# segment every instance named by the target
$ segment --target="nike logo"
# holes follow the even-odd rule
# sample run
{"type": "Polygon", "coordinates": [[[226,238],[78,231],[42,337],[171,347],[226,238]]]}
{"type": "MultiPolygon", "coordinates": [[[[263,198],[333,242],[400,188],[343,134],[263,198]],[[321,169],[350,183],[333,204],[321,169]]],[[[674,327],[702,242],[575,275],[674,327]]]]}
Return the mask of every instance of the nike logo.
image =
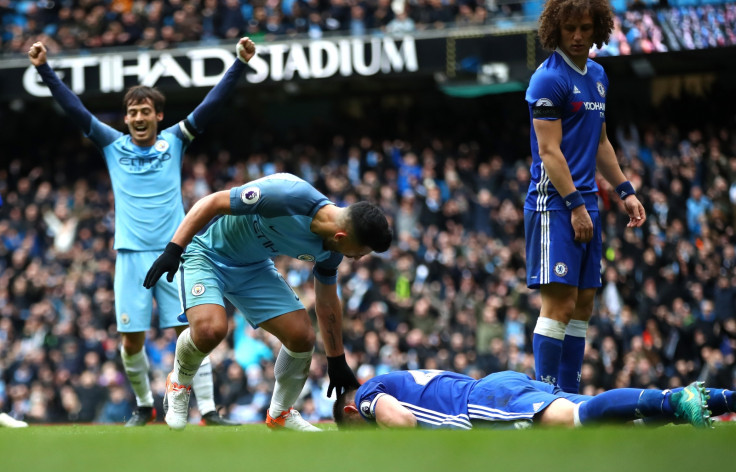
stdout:
{"type": "Polygon", "coordinates": [[[687,395],[686,401],[690,401],[694,398],[694,394],[693,392],[689,390],[685,390],[685,392],[687,395]]]}

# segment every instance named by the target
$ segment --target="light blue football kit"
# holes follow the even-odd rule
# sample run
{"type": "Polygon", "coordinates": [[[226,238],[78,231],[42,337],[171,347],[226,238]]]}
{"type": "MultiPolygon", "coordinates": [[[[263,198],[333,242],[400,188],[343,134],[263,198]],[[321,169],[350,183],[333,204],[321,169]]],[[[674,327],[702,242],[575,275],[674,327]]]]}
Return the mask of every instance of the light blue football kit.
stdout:
{"type": "Polygon", "coordinates": [[[553,186],[541,159],[535,129],[531,126],[531,150],[532,154],[531,179],[524,207],[527,257],[527,285],[531,288],[554,282],[585,288],[601,287],[600,260],[602,255],[601,228],[597,202],[596,159],[602,127],[605,122],[606,93],[608,89],[608,79],[602,67],[589,59],[583,71],[558,50],[542,63],[530,80],[526,95],[531,120],[562,120],[562,132],[561,150],[567,162],[575,187],[581,193],[594,225],[594,237],[589,243],[576,243],[570,219],[570,211],[566,208],[562,197],[553,186]]]}
{"type": "Polygon", "coordinates": [[[194,237],[183,256],[183,262],[177,274],[180,285],[183,310],[203,304],[216,304],[224,306],[225,297],[243,313],[250,324],[255,327],[266,320],[304,308],[296,294],[275,268],[272,258],[279,255],[285,255],[304,261],[315,262],[313,273],[320,282],[331,285],[336,283],[338,266],[343,258],[342,254],[324,249],[322,238],[310,230],[311,223],[318,210],[332,202],[302,179],[290,174],[280,173],[261,178],[230,190],[230,202],[231,214],[217,217],[202,234],[194,237]]]}
{"type": "Polygon", "coordinates": [[[166,328],[187,324],[177,320],[181,307],[177,286],[161,278],[152,290],[144,289],[143,283],[146,273],[173,235],[185,215],[181,192],[181,171],[183,156],[187,147],[212,119],[234,89],[246,66],[237,59],[221,80],[208,94],[202,103],[184,120],[159,132],[155,144],[149,147],[141,147],[134,144],[131,137],[101,122],[86,109],[79,98],[62,82],[48,64],[40,65],[37,70],[57,101],[69,116],[102,152],[110,174],[115,200],[115,234],[114,247],[117,251],[114,287],[118,332],[144,332],[150,328],[154,297],[159,307],[159,327],[166,328]]]}

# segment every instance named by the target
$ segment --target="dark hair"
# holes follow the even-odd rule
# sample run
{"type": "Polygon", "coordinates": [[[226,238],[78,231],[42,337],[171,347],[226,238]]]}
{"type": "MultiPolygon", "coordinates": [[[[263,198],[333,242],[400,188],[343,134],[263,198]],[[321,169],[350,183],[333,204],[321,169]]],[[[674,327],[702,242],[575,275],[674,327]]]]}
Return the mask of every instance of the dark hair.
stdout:
{"type": "Polygon", "coordinates": [[[140,85],[129,88],[123,99],[123,109],[127,112],[128,106],[145,102],[148,99],[150,99],[157,114],[158,113],[162,112],[165,104],[165,97],[159,90],[153,87],[140,85]]]}
{"type": "Polygon", "coordinates": [[[384,252],[389,248],[393,238],[392,232],[390,228],[386,217],[382,210],[375,205],[365,201],[361,201],[353,204],[348,207],[348,213],[355,239],[360,245],[369,247],[376,252],[384,252]]]}
{"type": "Polygon", "coordinates": [[[542,47],[548,50],[555,50],[559,44],[562,21],[572,18],[576,18],[588,12],[593,20],[593,42],[599,49],[608,41],[614,24],[613,20],[614,14],[608,0],[547,0],[539,19],[538,34],[542,47]]]}
{"type": "Polygon", "coordinates": [[[347,389],[342,393],[337,396],[336,400],[333,405],[333,417],[338,428],[345,426],[345,413],[344,409],[349,399],[352,399],[357,389],[353,388],[351,389],[347,389]]]}

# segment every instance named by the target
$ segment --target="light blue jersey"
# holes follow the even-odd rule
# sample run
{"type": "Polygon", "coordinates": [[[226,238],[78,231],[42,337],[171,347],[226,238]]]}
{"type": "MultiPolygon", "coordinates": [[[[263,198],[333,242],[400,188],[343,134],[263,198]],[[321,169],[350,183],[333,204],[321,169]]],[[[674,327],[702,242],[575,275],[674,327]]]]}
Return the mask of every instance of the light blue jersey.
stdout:
{"type": "Polygon", "coordinates": [[[183,154],[191,139],[181,122],[160,132],[154,145],[150,147],[140,147],[133,143],[131,137],[116,130],[93,117],[89,137],[102,151],[110,173],[115,200],[115,250],[161,251],[170,240],[184,216],[184,210],[181,192],[181,170],[183,154]]]}
{"type": "MultiPolygon", "coordinates": [[[[230,190],[231,214],[217,218],[202,235],[196,236],[188,246],[185,257],[195,254],[202,254],[217,265],[231,267],[253,264],[282,254],[305,261],[315,261],[316,265],[334,271],[342,260],[343,255],[325,249],[323,239],[311,231],[310,226],[317,211],[332,202],[302,179],[290,174],[281,173],[265,177],[230,190]]],[[[334,283],[332,279],[324,282],[334,283]]]]}
{"type": "Polygon", "coordinates": [[[142,284],[149,267],[171,239],[184,215],[181,187],[181,168],[184,151],[191,142],[214,118],[233,92],[246,67],[242,61],[236,59],[224,76],[199,105],[184,120],[160,132],[153,146],[141,147],[133,143],[131,137],[101,122],[88,111],[81,101],[60,79],[47,63],[38,66],[37,70],[54,97],[70,118],[101,150],[109,170],[115,199],[115,248],[118,252],[115,270],[115,304],[118,332],[143,332],[149,329],[154,296],[159,309],[159,327],[166,328],[186,324],[176,319],[181,307],[175,285],[161,279],[154,290],[146,290],[142,284]]]}
{"type": "MultiPolygon", "coordinates": [[[[531,78],[526,94],[531,119],[554,120],[560,119],[562,123],[562,135],[561,150],[566,160],[575,186],[585,199],[586,209],[597,209],[596,159],[602,126],[605,122],[606,96],[609,84],[607,76],[600,65],[589,59],[584,70],[580,69],[558,50],[542,63],[531,78]]],[[[539,211],[566,209],[562,198],[552,184],[540,158],[536,133],[532,124],[531,129],[531,149],[533,161],[530,169],[531,179],[524,209],[539,211]]]]}

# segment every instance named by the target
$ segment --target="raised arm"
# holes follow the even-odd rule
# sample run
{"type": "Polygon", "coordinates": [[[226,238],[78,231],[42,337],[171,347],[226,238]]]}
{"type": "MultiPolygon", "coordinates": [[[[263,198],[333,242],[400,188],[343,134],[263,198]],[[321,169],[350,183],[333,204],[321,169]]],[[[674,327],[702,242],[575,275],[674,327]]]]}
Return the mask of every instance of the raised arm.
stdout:
{"type": "Polygon", "coordinates": [[[42,42],[35,42],[29,50],[28,55],[31,63],[36,69],[44,82],[51,92],[53,97],[70,117],[75,124],[80,127],[85,134],[89,135],[93,116],[84,106],[81,101],[60,79],[47,63],[47,50],[42,42]]]}
{"type": "Polygon", "coordinates": [[[255,54],[255,46],[252,40],[248,38],[241,38],[236,47],[238,59],[228,70],[224,76],[220,81],[207,95],[201,104],[197,106],[193,112],[187,117],[187,123],[193,127],[189,131],[196,135],[202,133],[205,127],[214,119],[217,114],[227,102],[235,89],[238,81],[246,69],[245,65],[255,54]]]}
{"type": "Polygon", "coordinates": [[[162,254],[157,259],[148,271],[143,286],[149,289],[153,287],[164,273],[168,273],[167,280],[171,283],[180,263],[180,257],[186,247],[197,233],[202,229],[216,216],[230,213],[230,190],[224,190],[209,195],[199,200],[186,215],[162,254]]]}

